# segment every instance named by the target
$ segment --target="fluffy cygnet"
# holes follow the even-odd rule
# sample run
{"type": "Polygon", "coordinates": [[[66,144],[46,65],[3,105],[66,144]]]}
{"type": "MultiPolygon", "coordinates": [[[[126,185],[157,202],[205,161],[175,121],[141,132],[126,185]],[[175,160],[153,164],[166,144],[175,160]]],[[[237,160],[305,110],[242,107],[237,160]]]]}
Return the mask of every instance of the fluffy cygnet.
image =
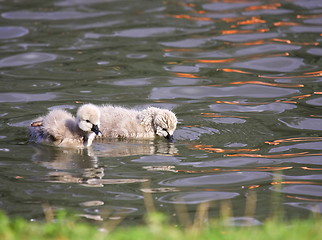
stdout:
{"type": "Polygon", "coordinates": [[[96,135],[100,135],[101,133],[99,129],[100,121],[100,112],[97,106],[90,104],[85,104],[78,109],[76,119],[73,115],[66,111],[61,109],[55,109],[51,111],[46,115],[38,118],[34,120],[29,128],[30,140],[37,143],[46,143],[53,144],[60,147],[69,147],[76,148],[89,147],[96,135]]]}
{"type": "Polygon", "coordinates": [[[176,128],[177,123],[177,119],[174,113],[166,109],[162,109],[154,107],[149,107],[141,111],[108,105],[104,105],[99,107],[101,112],[100,127],[101,131],[104,138],[117,138],[140,139],[153,139],[157,135],[165,138],[171,142],[173,141],[173,134],[176,128]]]}

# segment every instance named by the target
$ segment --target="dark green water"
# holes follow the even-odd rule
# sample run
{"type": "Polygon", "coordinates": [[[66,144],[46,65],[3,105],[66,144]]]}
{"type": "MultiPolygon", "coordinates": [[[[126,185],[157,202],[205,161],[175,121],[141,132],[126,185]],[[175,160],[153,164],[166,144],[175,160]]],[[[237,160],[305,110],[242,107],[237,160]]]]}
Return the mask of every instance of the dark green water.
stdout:
{"type": "Polygon", "coordinates": [[[272,215],[273,209],[282,208],[285,217],[305,217],[313,212],[322,213],[322,60],[322,4],[320,0],[258,1],[193,1],[105,0],[19,1],[3,1],[1,5],[0,39],[0,208],[11,216],[21,216],[34,220],[44,219],[44,206],[51,206],[54,210],[67,209],[90,218],[106,220],[111,212],[113,217],[125,216],[129,224],[139,221],[146,210],[144,203],[144,192],[152,192],[153,203],[159,211],[175,214],[174,204],[185,203],[192,215],[199,204],[208,201],[214,203],[210,211],[211,216],[218,216],[220,201],[231,200],[233,214],[239,222],[250,216],[254,225],[272,215]],[[74,113],[79,105],[86,102],[121,105],[126,107],[143,108],[150,105],[172,109],[177,115],[179,121],[174,144],[169,145],[161,139],[150,142],[131,141],[127,142],[108,141],[95,143],[91,149],[80,151],[29,144],[26,128],[32,119],[54,108],[63,107],[74,113]],[[246,202],[250,202],[250,195],[253,199],[254,211],[245,213],[246,202]]]}

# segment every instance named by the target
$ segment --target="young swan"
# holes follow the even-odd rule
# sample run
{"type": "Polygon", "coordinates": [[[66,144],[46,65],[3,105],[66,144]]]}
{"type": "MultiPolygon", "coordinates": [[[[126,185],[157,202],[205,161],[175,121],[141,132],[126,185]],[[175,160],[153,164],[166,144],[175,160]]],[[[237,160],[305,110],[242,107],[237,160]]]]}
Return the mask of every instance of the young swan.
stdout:
{"type": "Polygon", "coordinates": [[[173,140],[173,134],[176,128],[177,123],[177,119],[174,113],[168,110],[154,107],[149,107],[141,111],[140,111],[107,105],[102,105],[104,106],[99,107],[101,112],[101,129],[102,133],[105,138],[117,138],[140,139],[153,139],[157,135],[165,138],[172,143],[173,140]]]}
{"type": "Polygon", "coordinates": [[[30,140],[37,143],[46,143],[53,144],[60,147],[69,147],[76,148],[89,147],[96,135],[100,135],[101,133],[99,129],[100,119],[100,112],[97,106],[90,104],[85,104],[78,109],[76,118],[69,113],[64,110],[60,109],[55,109],[51,111],[45,116],[40,117],[34,120],[29,128],[30,140]]]}

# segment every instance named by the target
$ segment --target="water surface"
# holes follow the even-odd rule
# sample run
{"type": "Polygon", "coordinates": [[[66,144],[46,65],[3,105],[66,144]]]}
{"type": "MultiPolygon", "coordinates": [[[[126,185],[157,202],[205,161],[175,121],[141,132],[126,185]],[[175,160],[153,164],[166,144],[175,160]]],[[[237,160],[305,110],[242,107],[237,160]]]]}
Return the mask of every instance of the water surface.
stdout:
{"type": "Polygon", "coordinates": [[[251,225],[257,225],[273,214],[277,206],[284,209],[282,214],[288,218],[307,217],[313,212],[321,213],[322,156],[322,88],[321,58],[322,54],[322,6],[320,0],[248,1],[157,1],[51,0],[46,2],[34,0],[27,3],[20,1],[2,3],[0,30],[0,117],[0,208],[11,216],[22,216],[31,220],[43,220],[44,208],[50,206],[53,210],[66,209],[98,222],[123,217],[128,224],[139,223],[147,210],[145,198],[150,194],[156,209],[174,216],[176,204],[185,204],[193,217],[199,203],[211,202],[210,215],[216,218],[220,213],[220,201],[230,201],[236,224],[244,219],[251,225]],[[179,122],[173,145],[159,138],[154,141],[96,141],[92,148],[83,150],[61,149],[29,143],[26,128],[32,119],[55,108],[64,108],[74,113],[80,104],[87,103],[119,105],[141,109],[148,106],[168,108],[176,112],[179,122]],[[253,212],[246,211],[252,198],[253,212]]]}

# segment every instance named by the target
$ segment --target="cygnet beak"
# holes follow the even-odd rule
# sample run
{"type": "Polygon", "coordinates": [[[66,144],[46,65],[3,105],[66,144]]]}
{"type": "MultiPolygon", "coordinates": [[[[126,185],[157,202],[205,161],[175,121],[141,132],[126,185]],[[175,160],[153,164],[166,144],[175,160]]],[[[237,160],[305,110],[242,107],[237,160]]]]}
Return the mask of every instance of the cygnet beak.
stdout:
{"type": "Polygon", "coordinates": [[[98,125],[93,124],[91,131],[95,133],[96,135],[101,136],[102,134],[98,127],[98,125]]]}
{"type": "Polygon", "coordinates": [[[171,136],[168,132],[168,134],[165,138],[170,142],[174,142],[174,138],[172,134],[171,136]]]}

